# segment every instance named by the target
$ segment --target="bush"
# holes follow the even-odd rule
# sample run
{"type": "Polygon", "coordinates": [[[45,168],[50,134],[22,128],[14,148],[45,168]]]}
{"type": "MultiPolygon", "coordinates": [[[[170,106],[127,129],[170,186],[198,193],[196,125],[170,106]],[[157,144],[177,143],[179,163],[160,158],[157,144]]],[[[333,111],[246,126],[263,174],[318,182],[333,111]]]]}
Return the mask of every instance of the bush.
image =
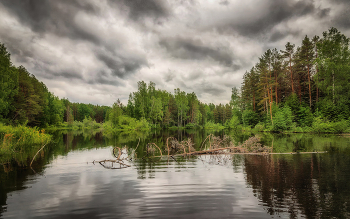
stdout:
{"type": "Polygon", "coordinates": [[[226,127],[232,129],[237,130],[240,126],[240,122],[238,117],[236,116],[232,116],[232,117],[229,121],[228,120],[225,124],[226,127]]]}
{"type": "Polygon", "coordinates": [[[251,110],[245,110],[243,113],[242,118],[243,116],[244,125],[245,125],[254,126],[252,127],[256,126],[256,125],[259,121],[259,117],[257,113],[251,110]]]}
{"type": "Polygon", "coordinates": [[[305,132],[304,131],[302,127],[295,127],[292,129],[292,132],[299,133],[305,132]]]}
{"type": "Polygon", "coordinates": [[[314,132],[321,133],[341,133],[346,131],[348,127],[348,125],[346,120],[344,120],[337,122],[330,122],[327,120],[321,117],[316,117],[314,120],[312,127],[314,132]]]}
{"type": "Polygon", "coordinates": [[[51,141],[51,135],[45,134],[45,130],[40,130],[36,127],[32,128],[21,125],[17,126],[18,127],[6,126],[0,124],[0,161],[2,162],[5,160],[10,160],[13,156],[18,155],[25,161],[28,155],[30,157],[45,144],[51,141]]]}
{"type": "Polygon", "coordinates": [[[261,131],[260,132],[264,131],[265,127],[264,123],[260,122],[259,123],[255,125],[254,129],[257,131],[261,131]]]}
{"type": "Polygon", "coordinates": [[[126,116],[125,117],[124,115],[120,117],[120,125],[116,127],[114,127],[112,123],[109,121],[105,123],[104,124],[103,126],[105,130],[109,131],[126,130],[149,130],[151,126],[150,125],[147,121],[147,120],[143,118],[140,120],[126,116]]]}
{"type": "Polygon", "coordinates": [[[186,124],[185,128],[188,129],[193,129],[197,126],[193,123],[189,123],[187,124],[186,124]]]}
{"type": "Polygon", "coordinates": [[[292,121],[292,112],[290,107],[288,106],[286,106],[282,108],[279,108],[273,118],[273,122],[272,131],[280,131],[289,130],[291,129],[293,124],[292,121]]]}
{"type": "Polygon", "coordinates": [[[298,111],[297,112],[297,121],[299,126],[303,127],[307,126],[311,126],[313,122],[313,115],[309,107],[301,106],[300,106],[298,111]]]}
{"type": "Polygon", "coordinates": [[[206,123],[204,128],[207,129],[212,129],[221,130],[225,128],[225,127],[218,123],[216,123],[216,124],[210,121],[206,123]]]}

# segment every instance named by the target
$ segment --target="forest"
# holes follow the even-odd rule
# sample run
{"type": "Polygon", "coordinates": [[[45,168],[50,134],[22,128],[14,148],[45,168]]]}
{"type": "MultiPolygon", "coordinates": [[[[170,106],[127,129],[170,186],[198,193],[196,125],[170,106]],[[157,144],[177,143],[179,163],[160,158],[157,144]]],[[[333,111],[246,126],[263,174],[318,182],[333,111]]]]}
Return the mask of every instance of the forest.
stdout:
{"type": "Polygon", "coordinates": [[[108,131],[137,130],[156,128],[195,128],[218,129],[226,128],[246,131],[255,130],[259,131],[320,132],[349,132],[350,94],[350,62],[349,39],[335,28],[330,28],[322,37],[316,36],[310,38],[306,35],[298,47],[288,41],[283,50],[269,49],[260,57],[258,63],[244,74],[243,82],[240,88],[233,87],[229,103],[222,104],[204,103],[200,101],[195,93],[187,93],[178,88],[172,93],[165,90],[156,89],[156,83],[139,81],[137,91],[130,93],[128,102],[125,106],[118,100],[111,106],[104,106],[82,103],[73,103],[65,98],[61,99],[50,92],[48,88],[23,66],[16,67],[11,63],[10,55],[4,44],[0,44],[0,126],[4,128],[20,126],[35,127],[39,129],[103,129],[108,131]]]}

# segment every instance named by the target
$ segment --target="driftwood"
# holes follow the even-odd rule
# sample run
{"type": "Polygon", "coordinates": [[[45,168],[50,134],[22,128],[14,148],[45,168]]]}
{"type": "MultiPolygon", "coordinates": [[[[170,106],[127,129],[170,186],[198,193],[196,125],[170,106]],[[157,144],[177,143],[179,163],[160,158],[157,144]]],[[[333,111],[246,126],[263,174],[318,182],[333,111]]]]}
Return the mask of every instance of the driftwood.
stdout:
{"type": "MultiPolygon", "coordinates": [[[[93,161],[93,163],[97,162],[102,166],[107,169],[121,169],[129,167],[132,167],[129,165],[124,163],[123,159],[121,159],[122,151],[119,147],[114,147],[113,150],[113,156],[117,159],[113,160],[109,159],[110,160],[104,159],[106,160],[97,161],[93,161]],[[118,150],[118,156],[116,156],[115,151],[117,148],[118,150]],[[119,163],[119,167],[115,167],[114,165],[118,165],[119,163]],[[110,165],[107,165],[107,163],[110,163],[110,165]]],[[[128,158],[124,158],[125,161],[128,158]]]]}
{"type": "MultiPolygon", "coordinates": [[[[210,133],[205,139],[201,145],[200,150],[196,151],[192,146],[194,145],[190,139],[184,140],[180,142],[175,137],[168,137],[166,140],[166,146],[168,162],[170,158],[180,164],[175,157],[178,156],[196,156],[200,159],[201,155],[212,155],[208,157],[214,157],[213,163],[223,164],[227,163],[231,160],[232,162],[232,155],[240,154],[255,155],[263,155],[286,154],[304,154],[323,153],[327,153],[327,151],[313,152],[297,152],[277,153],[273,153],[273,142],[271,148],[260,144],[260,138],[256,136],[251,137],[241,144],[235,146],[230,137],[226,136],[222,138],[214,136],[210,133]],[[209,138],[209,146],[207,150],[202,150],[203,145],[209,138]],[[188,152],[185,151],[187,147],[188,152]]],[[[113,156],[117,159],[113,160],[109,160],[95,161],[107,169],[121,169],[129,167],[131,166],[124,163],[125,160],[132,161],[132,159],[136,159],[136,150],[138,147],[140,142],[140,138],[136,148],[136,149],[131,150],[130,154],[131,158],[127,157],[122,158],[123,153],[123,149],[116,147],[113,148],[113,156]],[[116,156],[116,150],[118,150],[118,154],[116,156]]],[[[147,155],[139,159],[148,160],[152,160],[152,158],[157,158],[162,159],[163,153],[160,147],[154,143],[148,143],[146,146],[147,155]],[[155,156],[154,154],[158,150],[161,156],[155,156]]],[[[126,150],[128,152],[127,147],[126,150]]]]}
{"type": "Polygon", "coordinates": [[[103,161],[98,161],[98,163],[102,166],[107,169],[121,169],[129,167],[132,167],[129,165],[125,164],[120,160],[101,160],[103,161]],[[107,166],[106,163],[106,162],[110,162],[111,164],[111,166],[107,166]],[[114,164],[119,164],[119,167],[114,167],[114,164]]]}

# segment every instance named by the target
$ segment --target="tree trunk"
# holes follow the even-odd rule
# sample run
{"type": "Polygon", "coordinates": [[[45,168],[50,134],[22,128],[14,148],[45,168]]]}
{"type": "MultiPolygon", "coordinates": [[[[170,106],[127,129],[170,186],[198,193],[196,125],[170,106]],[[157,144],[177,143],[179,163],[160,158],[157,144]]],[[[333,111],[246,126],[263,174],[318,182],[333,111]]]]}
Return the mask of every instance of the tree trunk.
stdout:
{"type": "Polygon", "coordinates": [[[334,75],[334,70],[332,71],[333,81],[333,105],[335,101],[335,88],[334,75]]]}
{"type": "Polygon", "coordinates": [[[292,93],[294,93],[293,77],[293,74],[291,64],[292,58],[290,54],[290,67],[291,79],[292,93]]]}
{"type": "Polygon", "coordinates": [[[256,111],[255,106],[255,92],[253,92],[253,105],[254,113],[256,111]]]}
{"type": "Polygon", "coordinates": [[[309,65],[307,66],[308,68],[308,76],[309,90],[309,104],[311,110],[312,101],[311,96],[311,87],[310,76],[310,72],[309,65]]]}
{"type": "Polygon", "coordinates": [[[275,93],[276,105],[278,105],[278,87],[277,78],[277,74],[275,71],[275,93]]]}

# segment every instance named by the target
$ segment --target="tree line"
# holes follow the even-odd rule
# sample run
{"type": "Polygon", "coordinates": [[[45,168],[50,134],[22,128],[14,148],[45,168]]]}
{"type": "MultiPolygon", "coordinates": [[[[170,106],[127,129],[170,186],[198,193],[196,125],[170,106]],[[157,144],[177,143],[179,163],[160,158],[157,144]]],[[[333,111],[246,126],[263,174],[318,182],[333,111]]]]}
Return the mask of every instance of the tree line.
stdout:
{"type": "MultiPolygon", "coordinates": [[[[85,118],[92,120],[98,123],[103,123],[108,121],[114,128],[120,127],[121,123],[125,122],[125,117],[147,121],[150,127],[159,128],[164,128],[172,126],[181,127],[186,127],[204,126],[207,122],[224,124],[232,117],[232,104],[223,105],[205,104],[199,101],[195,93],[187,93],[179,89],[175,89],[173,94],[164,90],[156,89],[155,83],[151,82],[147,85],[144,81],[138,81],[138,90],[130,94],[126,107],[118,100],[111,106],[103,106],[81,103],[73,103],[65,98],[60,99],[47,89],[45,84],[41,82],[23,66],[16,67],[12,64],[9,53],[4,44],[0,44],[0,122],[10,125],[25,124],[32,127],[36,126],[38,127],[59,126],[63,124],[71,125],[75,122],[83,122],[85,118]]],[[[238,95],[238,90],[236,89],[236,95],[238,95]]]]}
{"type": "Polygon", "coordinates": [[[323,37],[315,36],[311,39],[306,35],[299,46],[288,42],[283,50],[269,49],[260,57],[257,64],[244,74],[241,88],[232,88],[230,103],[222,104],[204,103],[200,101],[195,93],[187,93],[178,88],[172,93],[165,90],[156,89],[156,83],[140,81],[137,84],[137,91],[130,93],[128,103],[124,106],[118,99],[111,107],[80,103],[73,103],[64,98],[60,99],[48,90],[44,83],[39,81],[22,66],[16,67],[11,63],[10,55],[5,46],[0,43],[0,122],[13,125],[20,124],[42,127],[68,125],[89,120],[98,123],[102,123],[113,128],[124,128],[133,123],[132,127],[150,127],[157,128],[180,127],[192,128],[199,127],[213,128],[225,126],[229,128],[255,128],[259,130],[276,131],[292,130],[303,131],[314,131],[320,126],[327,130],[326,125],[333,124],[344,127],[349,127],[350,103],[350,60],[349,39],[334,27],[323,33],[323,37]]]}
{"type": "Polygon", "coordinates": [[[330,28],[328,31],[324,32],[322,37],[316,36],[312,38],[305,36],[299,47],[295,47],[295,44],[288,42],[285,46],[284,50],[268,49],[259,59],[258,63],[249,71],[244,74],[241,90],[241,108],[243,113],[248,114],[246,123],[253,126],[260,122],[266,124],[277,130],[282,129],[288,129],[294,123],[300,127],[311,127],[316,118],[325,122],[337,122],[349,119],[350,107],[350,61],[349,38],[335,28],[330,28]]]}
{"type": "Polygon", "coordinates": [[[7,50],[4,44],[0,44],[0,122],[11,125],[26,124],[29,126],[46,127],[50,125],[56,126],[64,122],[82,121],[87,117],[92,118],[98,122],[102,122],[106,119],[106,114],[110,107],[81,103],[72,103],[67,99],[60,99],[51,92],[48,89],[44,83],[39,81],[33,74],[29,73],[25,67],[21,66],[17,67],[13,65],[10,59],[10,54],[7,50]]]}

